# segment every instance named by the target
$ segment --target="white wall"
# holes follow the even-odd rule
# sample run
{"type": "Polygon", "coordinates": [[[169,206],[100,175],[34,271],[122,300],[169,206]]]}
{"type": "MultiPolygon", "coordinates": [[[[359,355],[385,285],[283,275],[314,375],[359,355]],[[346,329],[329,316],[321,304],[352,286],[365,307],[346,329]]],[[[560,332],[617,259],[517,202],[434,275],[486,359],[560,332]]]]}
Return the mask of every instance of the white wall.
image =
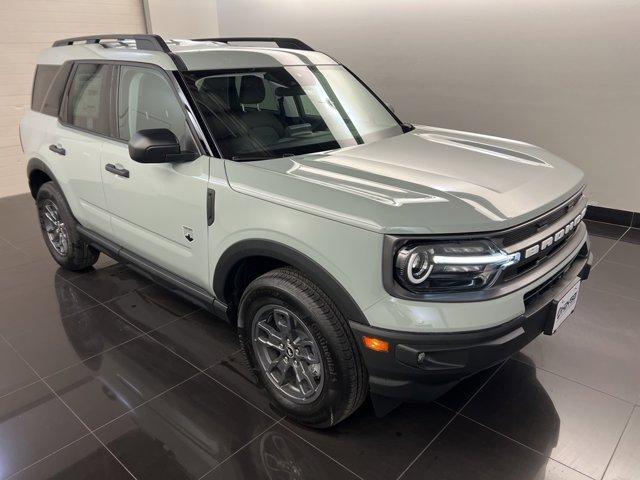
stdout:
{"type": "Polygon", "coordinates": [[[295,36],[341,60],[361,76],[386,100],[394,104],[399,115],[407,121],[474,131],[525,140],[542,146],[580,166],[587,172],[592,203],[619,209],[640,211],[640,163],[637,142],[640,132],[640,0],[364,0],[311,2],[300,0],[217,0],[221,36],[246,35],[295,36]]]}
{"type": "Polygon", "coordinates": [[[217,10],[215,0],[84,0],[52,1],[48,0],[0,0],[0,197],[28,192],[25,159],[19,144],[18,123],[30,101],[32,81],[36,56],[43,49],[49,47],[54,40],[67,37],[105,33],[145,33],[151,24],[153,33],[178,38],[191,38],[218,35],[217,10]],[[148,15],[145,22],[145,10],[148,15]]]}
{"type": "Polygon", "coordinates": [[[0,0],[0,197],[27,192],[26,162],[19,143],[18,124],[30,102],[33,74],[38,53],[51,45],[54,40],[83,35],[106,33],[145,33],[145,24],[141,0],[71,0],[59,1],[37,0],[0,0]]]}
{"type": "Polygon", "coordinates": [[[218,36],[218,25],[216,0],[143,0],[147,19],[147,28],[150,33],[155,33],[167,38],[204,38],[218,36]]]}

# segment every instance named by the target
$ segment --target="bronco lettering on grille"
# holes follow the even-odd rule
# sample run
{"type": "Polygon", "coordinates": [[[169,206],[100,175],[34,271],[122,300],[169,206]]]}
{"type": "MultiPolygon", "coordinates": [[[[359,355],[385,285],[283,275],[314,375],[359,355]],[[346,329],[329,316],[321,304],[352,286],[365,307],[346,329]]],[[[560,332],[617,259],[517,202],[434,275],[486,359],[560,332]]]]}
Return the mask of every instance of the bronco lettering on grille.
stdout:
{"type": "Polygon", "coordinates": [[[529,258],[550,247],[554,244],[558,242],[578,226],[580,222],[584,217],[586,213],[586,208],[570,222],[550,236],[538,243],[528,247],[524,250],[523,257],[525,259],[529,258]]]}

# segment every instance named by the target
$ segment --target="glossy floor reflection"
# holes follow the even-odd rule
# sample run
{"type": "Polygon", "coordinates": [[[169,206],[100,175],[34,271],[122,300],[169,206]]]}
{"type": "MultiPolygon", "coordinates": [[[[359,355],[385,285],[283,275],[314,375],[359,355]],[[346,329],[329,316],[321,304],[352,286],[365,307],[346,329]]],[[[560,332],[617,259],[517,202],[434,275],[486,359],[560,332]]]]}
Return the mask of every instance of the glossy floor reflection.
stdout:
{"type": "Polygon", "coordinates": [[[591,279],[584,286],[577,311],[553,337],[540,337],[503,364],[468,379],[433,404],[406,404],[379,420],[368,404],[344,423],[329,431],[314,431],[291,424],[273,406],[244,365],[234,329],[102,255],[95,269],[79,275],[60,270],[49,257],[38,231],[32,199],[25,195],[0,199],[0,359],[0,478],[118,479],[123,478],[156,479],[175,478],[299,480],[304,479],[488,479],[494,480],[589,479],[604,480],[640,479],[640,267],[640,231],[589,221],[596,264],[591,279]]]}

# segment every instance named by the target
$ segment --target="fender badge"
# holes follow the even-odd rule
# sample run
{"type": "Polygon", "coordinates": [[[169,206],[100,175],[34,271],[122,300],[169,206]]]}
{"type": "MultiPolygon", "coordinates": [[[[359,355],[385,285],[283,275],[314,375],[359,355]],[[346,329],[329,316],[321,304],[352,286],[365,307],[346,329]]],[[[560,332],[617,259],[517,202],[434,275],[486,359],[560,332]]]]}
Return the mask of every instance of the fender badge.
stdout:
{"type": "Polygon", "coordinates": [[[192,228],[186,226],[182,226],[183,234],[183,235],[187,241],[191,243],[192,242],[194,241],[193,230],[192,228]]]}

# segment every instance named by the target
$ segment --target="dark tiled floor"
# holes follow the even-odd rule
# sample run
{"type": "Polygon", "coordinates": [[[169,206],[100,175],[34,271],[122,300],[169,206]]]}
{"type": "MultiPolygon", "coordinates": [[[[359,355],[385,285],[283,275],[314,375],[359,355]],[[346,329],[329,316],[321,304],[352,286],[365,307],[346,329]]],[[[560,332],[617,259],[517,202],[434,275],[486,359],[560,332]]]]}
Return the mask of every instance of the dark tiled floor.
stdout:
{"type": "Polygon", "coordinates": [[[589,221],[596,264],[592,277],[584,286],[577,311],[554,337],[540,337],[503,364],[470,378],[433,404],[406,404],[379,420],[368,404],[346,421],[329,431],[314,431],[289,423],[274,407],[246,368],[233,329],[104,256],[92,271],[78,275],[60,270],[49,257],[36,224],[34,205],[27,195],[0,199],[0,363],[0,478],[83,478],[330,479],[548,479],[640,479],[640,282],[640,231],[589,221]]]}

